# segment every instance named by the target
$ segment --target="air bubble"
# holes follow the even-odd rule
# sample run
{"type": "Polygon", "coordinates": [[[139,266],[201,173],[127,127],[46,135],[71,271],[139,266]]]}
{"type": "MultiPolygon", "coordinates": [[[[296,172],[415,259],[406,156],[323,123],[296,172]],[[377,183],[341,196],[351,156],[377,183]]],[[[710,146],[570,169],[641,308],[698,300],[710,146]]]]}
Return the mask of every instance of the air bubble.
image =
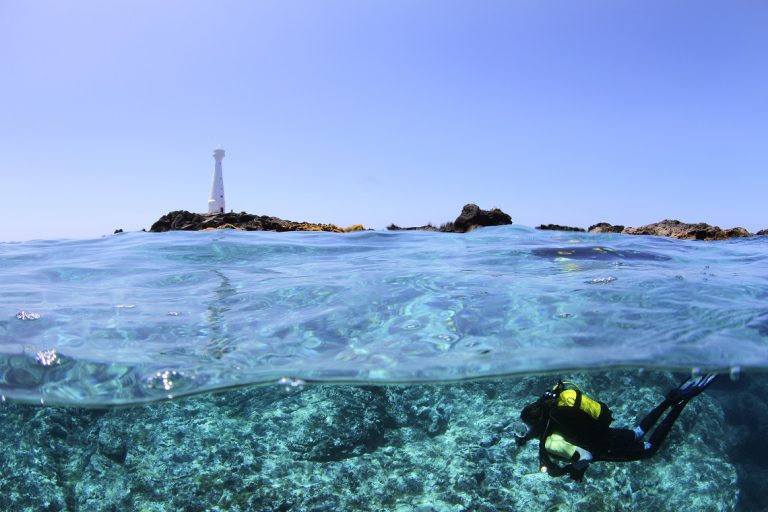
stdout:
{"type": "Polygon", "coordinates": [[[38,314],[33,312],[21,311],[17,313],[16,318],[23,321],[31,321],[36,320],[40,318],[40,314],[38,314]]]}
{"type": "Polygon", "coordinates": [[[45,350],[41,350],[35,353],[35,360],[43,366],[52,366],[55,364],[61,363],[59,357],[54,348],[45,350]]]}
{"type": "Polygon", "coordinates": [[[735,382],[739,380],[741,375],[741,367],[739,366],[734,366],[730,368],[729,375],[731,381],[735,382]]]}
{"type": "Polygon", "coordinates": [[[589,284],[608,284],[613,282],[617,280],[617,278],[616,277],[608,276],[609,277],[605,277],[595,278],[589,281],[586,282],[589,284]]]}
{"type": "Polygon", "coordinates": [[[183,374],[174,370],[157,371],[155,374],[147,379],[147,387],[151,389],[156,389],[161,388],[166,391],[171,391],[174,387],[174,380],[181,378],[183,374]]]}
{"type": "Polygon", "coordinates": [[[305,383],[302,379],[295,379],[288,377],[283,377],[278,380],[277,384],[280,386],[283,386],[283,390],[287,393],[294,391],[298,391],[302,390],[305,383]]]}

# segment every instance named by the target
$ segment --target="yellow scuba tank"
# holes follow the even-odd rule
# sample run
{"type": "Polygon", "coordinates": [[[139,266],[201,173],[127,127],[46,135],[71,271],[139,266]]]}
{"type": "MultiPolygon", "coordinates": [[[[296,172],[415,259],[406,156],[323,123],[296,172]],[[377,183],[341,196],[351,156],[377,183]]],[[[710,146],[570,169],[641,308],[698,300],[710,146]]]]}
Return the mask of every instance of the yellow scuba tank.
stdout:
{"type": "Polygon", "coordinates": [[[593,399],[583,393],[578,387],[571,383],[560,381],[553,391],[557,398],[555,405],[559,407],[573,407],[581,410],[598,422],[603,423],[607,426],[612,420],[612,416],[610,410],[607,405],[599,401],[593,399]]]}

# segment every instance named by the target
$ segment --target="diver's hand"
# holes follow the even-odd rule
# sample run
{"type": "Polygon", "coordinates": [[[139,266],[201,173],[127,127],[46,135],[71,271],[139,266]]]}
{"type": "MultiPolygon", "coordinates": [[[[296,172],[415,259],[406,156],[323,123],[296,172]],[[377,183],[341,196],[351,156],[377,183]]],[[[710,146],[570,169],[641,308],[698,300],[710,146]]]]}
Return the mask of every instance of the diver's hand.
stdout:
{"type": "Polygon", "coordinates": [[[571,479],[578,482],[581,482],[589,464],[588,461],[581,460],[574,463],[568,465],[564,468],[568,473],[571,479]]]}
{"type": "Polygon", "coordinates": [[[535,437],[531,428],[526,425],[523,429],[517,428],[514,434],[515,438],[515,442],[518,447],[525,445],[529,440],[535,437]]]}

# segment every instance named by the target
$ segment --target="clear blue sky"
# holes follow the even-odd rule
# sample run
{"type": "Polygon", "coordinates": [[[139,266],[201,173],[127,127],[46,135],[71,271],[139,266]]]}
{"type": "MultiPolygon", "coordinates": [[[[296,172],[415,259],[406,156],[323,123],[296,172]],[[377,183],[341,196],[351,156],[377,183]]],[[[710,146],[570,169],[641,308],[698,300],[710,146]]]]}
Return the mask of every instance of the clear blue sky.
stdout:
{"type": "Polygon", "coordinates": [[[227,209],[300,220],[383,228],[390,223],[413,225],[452,220],[466,202],[503,208],[519,224],[559,223],[586,227],[599,221],[636,226],[668,218],[756,230],[768,227],[765,203],[768,175],[768,1],[452,1],[314,1],[0,1],[0,176],[3,186],[0,240],[97,237],[114,231],[147,228],[161,215],[173,209],[205,211],[214,164],[211,151],[220,143],[226,150],[224,173],[227,209]]]}

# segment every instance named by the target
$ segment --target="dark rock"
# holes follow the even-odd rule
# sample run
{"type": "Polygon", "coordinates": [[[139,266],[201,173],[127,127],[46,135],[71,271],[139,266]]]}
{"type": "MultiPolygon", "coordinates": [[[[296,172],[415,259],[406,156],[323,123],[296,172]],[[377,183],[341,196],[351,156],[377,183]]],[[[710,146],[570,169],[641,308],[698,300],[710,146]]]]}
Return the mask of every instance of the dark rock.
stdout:
{"type": "Polygon", "coordinates": [[[674,220],[664,220],[657,223],[651,224],[637,228],[624,228],[623,233],[627,234],[665,236],[680,239],[713,240],[722,240],[737,237],[748,237],[752,235],[744,228],[737,227],[726,230],[705,223],[689,224],[674,220]]]}
{"type": "Polygon", "coordinates": [[[308,413],[295,417],[286,444],[289,450],[296,453],[299,459],[321,462],[336,461],[358,456],[374,450],[384,442],[385,427],[390,424],[385,411],[387,400],[382,388],[371,387],[327,386],[318,388],[316,393],[304,393],[298,397],[302,408],[308,413]]]}
{"type": "Polygon", "coordinates": [[[128,450],[125,437],[122,431],[119,430],[116,423],[105,422],[97,434],[97,446],[100,453],[109,459],[119,464],[123,464],[126,459],[128,450]]]}
{"type": "Polygon", "coordinates": [[[410,427],[419,429],[430,437],[434,437],[445,433],[449,425],[450,413],[442,403],[444,396],[444,389],[436,386],[411,386],[400,388],[388,388],[386,392],[388,400],[388,412],[392,420],[397,427],[410,427]]]}
{"type": "Polygon", "coordinates": [[[412,230],[450,232],[464,233],[478,227],[483,227],[505,225],[513,224],[510,216],[497,208],[493,208],[490,210],[483,210],[474,204],[467,204],[463,208],[461,213],[455,221],[446,223],[437,228],[431,224],[425,226],[415,227],[402,227],[392,224],[386,228],[391,231],[412,230]]]}
{"type": "Polygon", "coordinates": [[[113,234],[117,234],[125,232],[122,230],[124,229],[117,228],[119,229],[116,229],[113,233],[113,234]]]}
{"type": "Polygon", "coordinates": [[[764,229],[762,230],[761,230],[756,233],[755,232],[755,236],[768,236],[768,229],[764,229]]]}
{"type": "Polygon", "coordinates": [[[424,226],[414,227],[401,227],[394,224],[390,224],[386,229],[390,231],[439,231],[438,228],[430,224],[424,226]]]}
{"type": "Polygon", "coordinates": [[[543,225],[543,224],[535,228],[541,230],[571,231],[572,232],[585,232],[584,228],[577,227],[565,226],[554,224],[549,224],[543,225]]]}
{"type": "Polygon", "coordinates": [[[512,224],[512,220],[510,216],[497,208],[493,208],[490,210],[483,210],[474,204],[466,204],[463,208],[461,213],[453,223],[451,227],[445,226],[445,230],[464,233],[478,227],[506,225],[512,224]]]}
{"type": "Polygon", "coordinates": [[[620,225],[613,225],[605,222],[601,222],[596,224],[589,227],[588,231],[592,233],[622,233],[625,227],[626,226],[620,225]]]}
{"type": "Polygon", "coordinates": [[[161,217],[150,227],[150,232],[162,232],[176,230],[194,231],[212,229],[222,229],[226,228],[253,231],[314,231],[341,232],[360,231],[365,229],[362,225],[356,224],[344,229],[332,224],[322,224],[303,222],[296,222],[269,216],[258,216],[243,212],[237,213],[200,214],[182,210],[183,211],[173,211],[161,217]]]}

